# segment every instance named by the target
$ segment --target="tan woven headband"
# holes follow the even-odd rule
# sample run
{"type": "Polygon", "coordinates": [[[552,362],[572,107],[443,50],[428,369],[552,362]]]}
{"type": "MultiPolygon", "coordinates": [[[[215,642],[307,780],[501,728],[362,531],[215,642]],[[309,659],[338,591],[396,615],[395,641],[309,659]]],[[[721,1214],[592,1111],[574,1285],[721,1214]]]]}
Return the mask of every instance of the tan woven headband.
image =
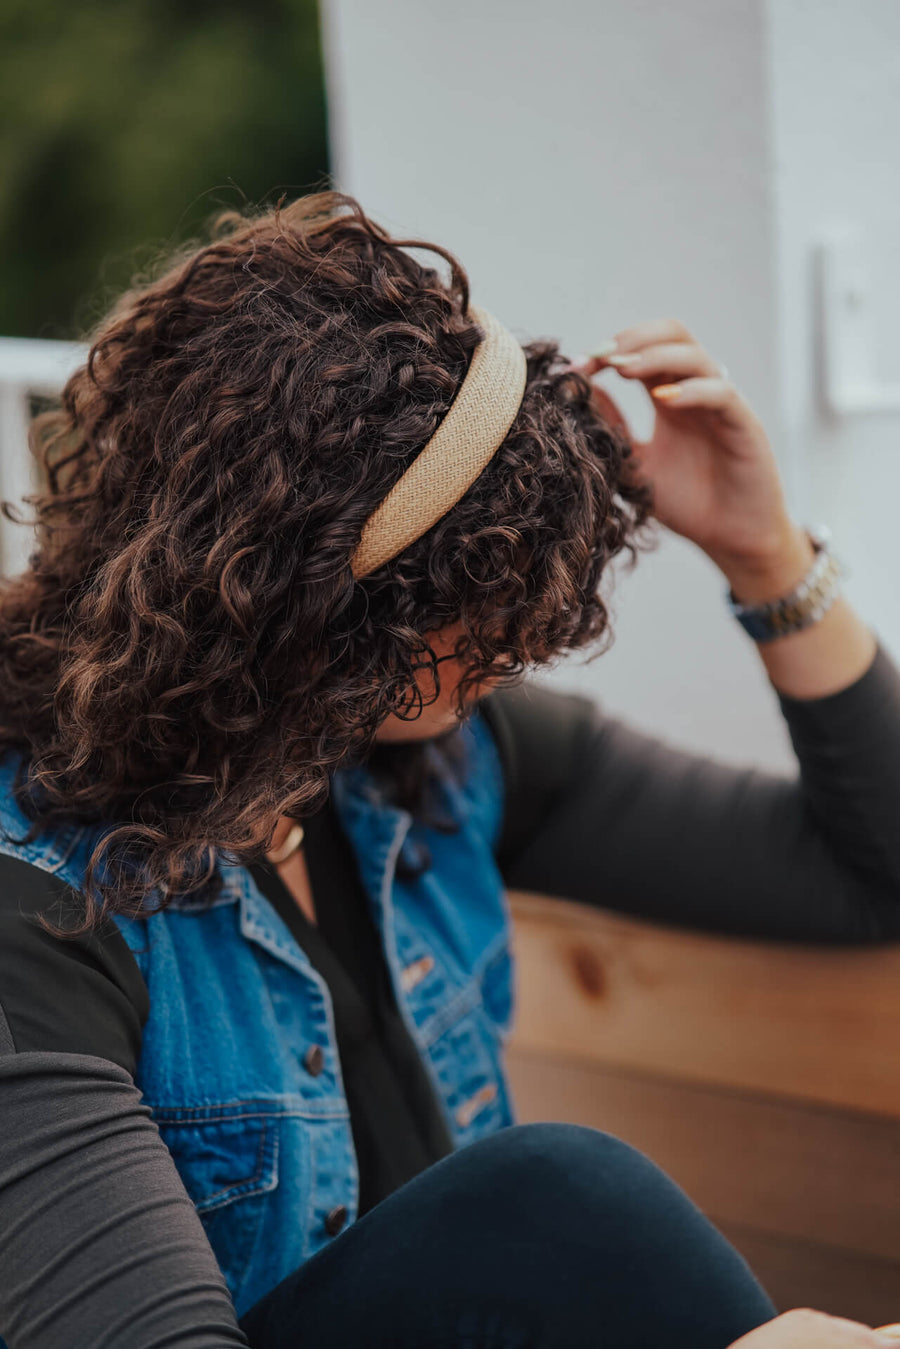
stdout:
{"type": "Polygon", "coordinates": [[[502,444],[519,409],[526,384],[526,361],[523,349],[509,331],[487,311],[470,305],[468,311],[485,333],[485,339],[475,348],[467,374],[448,412],[430,440],[365,523],[360,542],[350,562],[356,579],[373,571],[427,532],[466,492],[502,444]]]}

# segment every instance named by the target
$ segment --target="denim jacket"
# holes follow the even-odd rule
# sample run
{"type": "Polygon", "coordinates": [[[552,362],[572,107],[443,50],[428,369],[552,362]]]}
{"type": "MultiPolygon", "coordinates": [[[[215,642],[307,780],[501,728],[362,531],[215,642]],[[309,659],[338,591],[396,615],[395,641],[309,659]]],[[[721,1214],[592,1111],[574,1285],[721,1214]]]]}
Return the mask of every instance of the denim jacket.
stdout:
{"type": "MultiPolygon", "coordinates": [[[[219,860],[224,889],[209,908],[197,894],[175,896],[168,908],[142,919],[114,916],[146,982],[151,1002],[135,1079],[199,1214],[239,1315],[330,1240],[340,1208],[351,1223],[357,1215],[358,1176],[328,988],[244,867],[219,860]]],[[[341,770],[332,777],[334,805],[354,852],[383,943],[398,1006],[432,1080],[456,1147],[514,1122],[502,1050],[511,1026],[513,990],[508,903],[494,856],[503,806],[503,778],[494,740],[478,712],[460,730],[467,753],[465,773],[441,778],[442,804],[459,828],[452,834],[430,828],[388,802],[365,766],[341,770]],[[409,880],[397,876],[396,863],[405,848],[417,853],[425,843],[432,856],[431,868],[409,880]]],[[[13,755],[0,760],[0,851],[22,857],[80,889],[91,848],[110,826],[68,826],[25,845],[9,841],[26,833],[28,821],[12,800],[13,755]]]]}

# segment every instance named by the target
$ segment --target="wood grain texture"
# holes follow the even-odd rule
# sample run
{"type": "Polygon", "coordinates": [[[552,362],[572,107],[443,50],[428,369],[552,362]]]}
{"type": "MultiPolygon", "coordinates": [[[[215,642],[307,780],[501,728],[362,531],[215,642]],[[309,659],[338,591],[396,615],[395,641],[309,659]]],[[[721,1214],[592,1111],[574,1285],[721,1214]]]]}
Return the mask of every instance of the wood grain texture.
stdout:
{"type": "Polygon", "coordinates": [[[780,1312],[794,1307],[806,1306],[874,1326],[896,1321],[900,1307],[900,1263],[873,1259],[808,1243],[799,1243],[727,1224],[719,1224],[720,1229],[749,1263],[780,1312]]]}
{"type": "Polygon", "coordinates": [[[861,948],[831,948],[715,937],[641,922],[558,899],[517,893],[510,897],[514,922],[518,1007],[512,1046],[690,1082],[764,1093],[900,1118],[900,944],[861,948]]]}

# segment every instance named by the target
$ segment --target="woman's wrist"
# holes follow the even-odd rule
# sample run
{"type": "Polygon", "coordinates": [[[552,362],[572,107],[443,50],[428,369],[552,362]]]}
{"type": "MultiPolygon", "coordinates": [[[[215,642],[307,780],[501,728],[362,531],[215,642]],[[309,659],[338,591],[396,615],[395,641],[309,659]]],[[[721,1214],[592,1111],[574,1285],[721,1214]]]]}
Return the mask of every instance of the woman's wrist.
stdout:
{"type": "MultiPolygon", "coordinates": [[[[875,655],[877,639],[844,598],[838,596],[830,601],[826,612],[813,623],[756,645],[774,688],[781,693],[801,700],[828,696],[849,687],[869,668],[875,655]]],[[[809,574],[818,554],[807,531],[791,524],[779,546],[750,558],[732,559],[720,567],[737,602],[747,605],[766,605],[790,595],[809,574]]]]}
{"type": "MultiPolygon", "coordinates": [[[[823,615],[810,625],[758,643],[757,650],[777,691],[801,700],[824,697],[849,687],[869,668],[876,652],[876,638],[844,598],[834,596],[823,615]]],[[[790,522],[777,545],[738,558],[716,559],[735,599],[743,605],[765,606],[788,596],[808,577],[818,555],[808,532],[790,522]]]]}
{"type": "Polygon", "coordinates": [[[754,553],[731,557],[718,557],[714,559],[725,577],[736,600],[744,604],[763,604],[789,594],[804,578],[815,561],[815,550],[807,532],[800,527],[791,523],[773,544],[754,553]]]}

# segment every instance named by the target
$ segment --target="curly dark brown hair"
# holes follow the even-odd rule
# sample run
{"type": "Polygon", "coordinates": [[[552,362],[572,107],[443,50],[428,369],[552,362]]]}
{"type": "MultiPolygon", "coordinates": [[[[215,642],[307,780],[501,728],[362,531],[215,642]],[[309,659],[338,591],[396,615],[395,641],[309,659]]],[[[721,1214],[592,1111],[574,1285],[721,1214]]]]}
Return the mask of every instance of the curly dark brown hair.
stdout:
{"type": "Polygon", "coordinates": [[[650,508],[648,491],[634,482],[627,438],[597,415],[587,379],[568,370],[555,342],[529,342],[525,398],[504,443],[459,503],[403,554],[356,582],[349,563],[367,518],[433,433],[454,399],[482,333],[468,314],[469,279],[452,253],[421,240],[392,238],[347,194],[323,191],[261,214],[219,216],[208,242],[181,253],[160,276],[131,288],[96,329],[86,364],[68,379],[58,407],[34,420],[31,442],[48,487],[25,498],[35,509],[36,541],[26,571],[0,588],[0,753],[18,751],[15,796],[31,822],[29,839],[64,822],[112,822],[87,864],[84,921],[65,935],[87,932],[114,911],[139,916],[144,899],[207,887],[211,900],[220,891],[215,855],[246,864],[265,852],[280,814],[302,817],[322,806],[335,768],[365,759],[385,715],[416,716],[421,704],[416,671],[440,671],[428,636],[457,624],[463,675],[457,694],[460,717],[468,691],[494,679],[506,680],[607,633],[610,615],[598,589],[605,566],[624,549],[635,559],[650,508]],[[413,258],[405,249],[431,249],[449,264],[449,279],[413,258]]]}

